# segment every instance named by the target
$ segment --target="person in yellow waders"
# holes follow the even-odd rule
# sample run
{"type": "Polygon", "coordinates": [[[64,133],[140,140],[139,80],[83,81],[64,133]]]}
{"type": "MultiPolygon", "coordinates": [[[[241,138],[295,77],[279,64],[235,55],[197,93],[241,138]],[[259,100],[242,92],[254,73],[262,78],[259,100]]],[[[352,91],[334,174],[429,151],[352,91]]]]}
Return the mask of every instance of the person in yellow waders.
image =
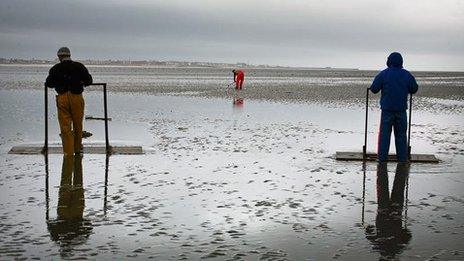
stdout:
{"type": "Polygon", "coordinates": [[[46,80],[45,86],[55,89],[57,93],[56,98],[57,109],[63,147],[63,152],[65,156],[69,156],[82,153],[82,136],[83,128],[84,104],[84,99],[82,95],[83,87],[92,84],[92,78],[87,69],[83,64],[71,60],[71,54],[69,48],[63,47],[58,50],[57,55],[60,62],[52,67],[46,80]]]}

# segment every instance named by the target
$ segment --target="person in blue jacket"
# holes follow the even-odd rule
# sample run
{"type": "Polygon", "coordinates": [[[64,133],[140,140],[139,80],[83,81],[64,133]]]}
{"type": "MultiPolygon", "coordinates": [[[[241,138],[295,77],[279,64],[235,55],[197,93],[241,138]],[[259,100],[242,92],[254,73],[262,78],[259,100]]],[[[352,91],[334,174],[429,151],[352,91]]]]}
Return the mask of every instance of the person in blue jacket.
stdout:
{"type": "Polygon", "coordinates": [[[374,93],[381,91],[381,97],[380,101],[381,109],[381,116],[378,140],[378,159],[381,163],[387,161],[390,144],[391,130],[394,130],[397,159],[400,163],[408,161],[408,157],[407,138],[406,134],[407,130],[407,113],[406,115],[408,95],[416,93],[418,89],[418,85],[413,75],[408,71],[403,68],[403,59],[400,53],[394,52],[389,55],[387,62],[388,68],[380,72],[375,78],[369,89],[374,93]]]}

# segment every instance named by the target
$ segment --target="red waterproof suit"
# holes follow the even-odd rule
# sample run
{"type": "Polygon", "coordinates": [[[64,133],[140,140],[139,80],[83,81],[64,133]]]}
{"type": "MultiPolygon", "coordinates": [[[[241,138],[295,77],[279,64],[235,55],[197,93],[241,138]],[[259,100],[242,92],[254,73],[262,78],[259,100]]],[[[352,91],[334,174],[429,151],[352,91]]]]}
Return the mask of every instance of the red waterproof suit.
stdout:
{"type": "Polygon", "coordinates": [[[241,90],[242,88],[242,87],[244,80],[244,72],[240,70],[236,70],[234,73],[234,81],[236,84],[236,89],[241,90]]]}

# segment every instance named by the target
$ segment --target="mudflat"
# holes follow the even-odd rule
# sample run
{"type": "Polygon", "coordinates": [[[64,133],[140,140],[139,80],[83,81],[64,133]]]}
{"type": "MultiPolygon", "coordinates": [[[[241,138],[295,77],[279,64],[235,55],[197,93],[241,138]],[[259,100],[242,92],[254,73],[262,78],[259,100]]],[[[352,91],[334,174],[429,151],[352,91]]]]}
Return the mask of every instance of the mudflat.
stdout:
{"type": "MultiPolygon", "coordinates": [[[[43,85],[48,66],[0,66],[0,173],[0,257],[5,258],[86,258],[189,259],[210,258],[215,259],[314,260],[337,259],[348,260],[397,259],[462,259],[464,248],[462,242],[464,208],[462,174],[464,170],[464,89],[464,72],[414,72],[420,86],[419,92],[413,99],[412,152],[434,154],[442,161],[437,164],[413,164],[406,168],[395,163],[380,167],[375,163],[339,162],[334,159],[335,151],[362,151],[365,92],[376,71],[246,69],[244,89],[240,92],[226,86],[232,81],[231,68],[213,68],[88,67],[96,81],[109,83],[110,142],[143,146],[145,155],[117,155],[111,156],[87,154],[74,160],[73,179],[68,183],[68,166],[61,155],[7,155],[10,147],[25,143],[41,144],[43,137],[43,85]]],[[[368,151],[375,152],[379,117],[378,96],[370,95],[368,139],[368,151]]],[[[92,86],[85,94],[87,116],[102,116],[102,91],[92,86]]],[[[104,138],[103,122],[87,120],[83,126],[94,134],[85,141],[89,144],[101,143],[104,138]]],[[[53,96],[50,89],[50,142],[60,143],[53,96]]]]}

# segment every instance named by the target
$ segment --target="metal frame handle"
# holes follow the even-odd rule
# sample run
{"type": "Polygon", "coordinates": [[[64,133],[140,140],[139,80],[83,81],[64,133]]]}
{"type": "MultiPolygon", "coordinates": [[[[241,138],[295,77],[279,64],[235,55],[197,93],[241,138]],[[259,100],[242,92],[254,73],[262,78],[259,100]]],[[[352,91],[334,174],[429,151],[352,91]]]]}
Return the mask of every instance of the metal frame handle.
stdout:
{"type": "Polygon", "coordinates": [[[407,141],[408,149],[408,158],[410,161],[411,157],[411,148],[410,144],[411,134],[411,127],[412,109],[412,104],[413,96],[414,95],[410,94],[409,101],[409,115],[408,132],[408,137],[407,141]]]}
{"type": "Polygon", "coordinates": [[[107,84],[105,83],[96,83],[91,85],[101,85],[103,86],[103,90],[104,108],[104,113],[105,131],[105,140],[106,152],[107,154],[111,154],[111,147],[109,143],[108,126],[108,121],[107,102],[107,84]]]}
{"type": "Polygon", "coordinates": [[[42,150],[43,155],[48,153],[48,90],[47,86],[44,85],[44,107],[45,105],[44,112],[44,122],[45,128],[44,146],[42,150]]]}
{"type": "MultiPolygon", "coordinates": [[[[370,88],[366,88],[366,99],[365,106],[366,104],[365,111],[365,122],[364,135],[363,156],[363,160],[367,160],[367,130],[368,120],[369,92],[370,88]]],[[[410,143],[411,137],[411,133],[412,113],[412,106],[413,96],[411,93],[409,96],[409,105],[408,134],[407,138],[408,158],[410,161],[411,157],[411,147],[410,143]]]]}
{"type": "Polygon", "coordinates": [[[369,96],[369,92],[370,88],[367,88],[366,91],[366,99],[365,106],[366,104],[365,113],[365,120],[364,137],[363,154],[363,160],[366,160],[367,158],[367,134],[368,118],[368,114],[369,96]]]}
{"type": "MultiPolygon", "coordinates": [[[[108,120],[107,99],[107,83],[93,83],[89,85],[92,86],[102,86],[103,88],[103,95],[104,111],[105,133],[105,144],[106,152],[107,154],[111,154],[111,147],[109,143],[108,126],[108,120]]],[[[44,112],[44,120],[45,130],[44,145],[42,151],[43,155],[44,154],[48,153],[48,90],[47,86],[44,86],[44,107],[45,105],[44,112]]]]}

